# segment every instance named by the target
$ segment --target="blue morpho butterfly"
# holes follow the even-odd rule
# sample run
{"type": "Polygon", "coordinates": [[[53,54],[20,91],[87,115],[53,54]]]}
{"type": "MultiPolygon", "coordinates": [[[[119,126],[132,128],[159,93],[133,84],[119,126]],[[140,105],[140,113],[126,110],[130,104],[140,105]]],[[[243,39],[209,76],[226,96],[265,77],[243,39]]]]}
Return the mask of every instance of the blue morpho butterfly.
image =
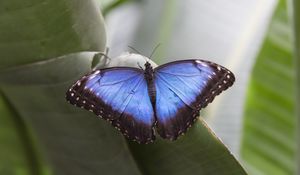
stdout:
{"type": "Polygon", "coordinates": [[[125,67],[113,67],[101,69],[97,69],[79,79],[66,93],[66,99],[72,104],[86,109],[93,112],[98,116],[108,121],[130,139],[142,143],[146,143],[153,142],[155,138],[155,128],[160,136],[165,139],[176,140],[178,136],[184,134],[187,130],[195,121],[199,115],[199,110],[207,106],[214,98],[217,95],[232,85],[235,80],[234,74],[227,69],[213,62],[197,59],[175,61],[153,68],[149,62],[150,59],[138,54],[127,54],[127,58],[136,57],[141,57],[147,60],[143,68],[125,67]]]}

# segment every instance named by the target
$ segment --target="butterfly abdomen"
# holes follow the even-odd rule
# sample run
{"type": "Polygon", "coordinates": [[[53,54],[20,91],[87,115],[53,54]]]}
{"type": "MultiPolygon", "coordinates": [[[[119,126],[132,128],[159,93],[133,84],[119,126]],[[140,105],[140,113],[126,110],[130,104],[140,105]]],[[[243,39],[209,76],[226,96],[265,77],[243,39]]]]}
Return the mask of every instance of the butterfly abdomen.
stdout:
{"type": "Polygon", "coordinates": [[[148,93],[153,107],[155,110],[155,103],[156,99],[155,96],[156,96],[156,92],[154,82],[154,71],[150,63],[148,62],[146,62],[145,67],[144,75],[147,82],[148,88],[148,93]]]}

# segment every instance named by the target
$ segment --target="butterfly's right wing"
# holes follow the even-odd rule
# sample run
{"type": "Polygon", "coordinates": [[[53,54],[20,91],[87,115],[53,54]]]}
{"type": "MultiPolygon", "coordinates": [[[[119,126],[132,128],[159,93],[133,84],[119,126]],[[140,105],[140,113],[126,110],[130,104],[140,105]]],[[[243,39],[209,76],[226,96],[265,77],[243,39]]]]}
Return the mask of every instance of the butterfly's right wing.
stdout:
{"type": "Polygon", "coordinates": [[[199,110],[207,106],[215,97],[217,95],[232,85],[235,79],[233,73],[221,66],[208,61],[195,59],[196,60],[184,60],[168,63],[160,66],[154,69],[155,73],[156,103],[156,113],[158,133],[164,138],[174,140],[181,134],[186,132],[187,128],[191,126],[199,115],[199,110]]]}
{"type": "Polygon", "coordinates": [[[154,124],[154,112],[149,98],[147,84],[144,78],[143,71],[139,69],[127,67],[116,67],[97,70],[88,75],[85,76],[79,80],[71,87],[67,93],[67,99],[70,103],[79,107],[82,107],[111,122],[113,126],[114,126],[130,139],[142,143],[147,143],[154,140],[153,126],[154,124]]]}

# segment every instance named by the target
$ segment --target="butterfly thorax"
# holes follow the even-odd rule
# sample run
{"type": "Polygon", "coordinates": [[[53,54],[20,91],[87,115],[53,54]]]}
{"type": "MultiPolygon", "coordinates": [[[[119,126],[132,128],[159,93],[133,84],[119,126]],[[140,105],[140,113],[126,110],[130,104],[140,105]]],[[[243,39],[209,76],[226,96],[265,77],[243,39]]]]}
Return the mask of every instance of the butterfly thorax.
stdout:
{"type": "Polygon", "coordinates": [[[154,83],[154,72],[153,68],[149,62],[146,62],[145,65],[144,75],[148,85],[148,94],[149,94],[152,105],[155,106],[155,97],[156,93],[154,83]]]}

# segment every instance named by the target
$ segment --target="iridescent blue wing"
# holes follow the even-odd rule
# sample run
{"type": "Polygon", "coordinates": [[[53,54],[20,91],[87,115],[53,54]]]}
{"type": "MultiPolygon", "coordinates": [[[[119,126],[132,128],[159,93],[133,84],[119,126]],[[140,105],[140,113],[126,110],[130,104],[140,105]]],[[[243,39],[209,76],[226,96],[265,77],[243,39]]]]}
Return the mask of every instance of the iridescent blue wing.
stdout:
{"type": "Polygon", "coordinates": [[[162,138],[173,140],[177,139],[178,136],[186,132],[187,128],[191,126],[199,115],[199,110],[204,107],[214,99],[214,97],[232,85],[235,79],[233,73],[221,66],[211,62],[202,60],[184,60],[180,61],[177,61],[165,64],[154,69],[156,96],[156,101],[155,108],[157,123],[157,128],[158,132],[162,138]]]}
{"type": "Polygon", "coordinates": [[[74,84],[69,90],[66,95],[67,100],[72,104],[86,109],[93,112],[98,116],[107,120],[115,127],[130,139],[142,143],[147,143],[154,140],[153,126],[155,121],[153,107],[152,107],[148,93],[147,84],[144,78],[143,71],[139,69],[126,67],[116,67],[112,68],[97,70],[83,77],[74,84]]]}

